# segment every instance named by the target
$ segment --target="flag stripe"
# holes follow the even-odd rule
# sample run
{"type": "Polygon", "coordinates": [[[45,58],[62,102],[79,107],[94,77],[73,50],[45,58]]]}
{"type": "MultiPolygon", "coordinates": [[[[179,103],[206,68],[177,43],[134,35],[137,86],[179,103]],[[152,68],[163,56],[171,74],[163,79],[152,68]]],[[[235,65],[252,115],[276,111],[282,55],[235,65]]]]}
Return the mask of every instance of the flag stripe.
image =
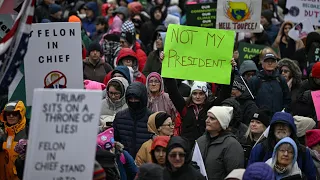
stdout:
{"type": "Polygon", "coordinates": [[[33,16],[28,16],[27,19],[26,24],[32,24],[33,20],[33,16]]]}

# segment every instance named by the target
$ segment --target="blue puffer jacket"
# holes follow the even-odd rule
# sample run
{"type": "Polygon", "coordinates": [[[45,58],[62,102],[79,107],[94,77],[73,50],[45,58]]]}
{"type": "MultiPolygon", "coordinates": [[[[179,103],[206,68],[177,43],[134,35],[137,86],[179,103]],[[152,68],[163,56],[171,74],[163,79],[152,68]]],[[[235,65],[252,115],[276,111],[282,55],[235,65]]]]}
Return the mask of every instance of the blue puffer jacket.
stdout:
{"type": "Polygon", "coordinates": [[[89,35],[90,39],[96,31],[95,20],[95,19],[97,15],[98,10],[99,10],[98,6],[96,2],[90,2],[86,3],[85,7],[93,11],[94,15],[94,17],[92,18],[87,18],[83,19],[82,23],[82,27],[87,31],[85,32],[89,32],[90,33],[90,37],[89,35]]]}
{"type": "Polygon", "coordinates": [[[257,76],[252,77],[249,82],[249,87],[255,97],[255,102],[259,108],[264,107],[266,107],[273,113],[281,111],[285,108],[287,109],[291,102],[291,96],[285,78],[278,73],[278,71],[274,71],[271,75],[268,74],[263,70],[259,72],[257,76]]]}
{"type": "Polygon", "coordinates": [[[267,140],[258,144],[252,149],[248,163],[248,166],[253,163],[256,162],[264,162],[271,158],[273,153],[274,147],[276,143],[275,141],[274,130],[274,126],[275,124],[280,122],[282,123],[286,123],[290,127],[292,132],[290,137],[296,142],[298,149],[298,155],[297,162],[299,167],[308,180],[315,180],[316,178],[316,169],[311,156],[309,149],[300,144],[298,140],[297,141],[296,130],[296,125],[295,127],[293,116],[288,113],[281,112],[277,112],[273,117],[270,124],[270,128],[267,140]]]}
{"type": "Polygon", "coordinates": [[[115,140],[123,144],[125,148],[124,149],[128,151],[132,157],[135,157],[138,151],[143,143],[151,138],[151,134],[148,131],[147,124],[148,118],[151,114],[151,111],[147,109],[147,91],[146,86],[139,82],[134,82],[127,87],[126,96],[126,100],[128,103],[128,96],[134,96],[140,99],[141,105],[140,103],[141,108],[137,111],[135,111],[128,106],[128,108],[117,113],[113,123],[115,140]]]}

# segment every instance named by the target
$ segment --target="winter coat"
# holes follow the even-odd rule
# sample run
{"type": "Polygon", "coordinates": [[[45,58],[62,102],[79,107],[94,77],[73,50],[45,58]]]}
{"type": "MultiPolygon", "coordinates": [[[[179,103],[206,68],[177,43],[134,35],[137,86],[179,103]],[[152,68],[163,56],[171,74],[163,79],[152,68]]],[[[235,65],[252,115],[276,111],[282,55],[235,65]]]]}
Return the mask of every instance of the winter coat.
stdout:
{"type": "Polygon", "coordinates": [[[107,63],[103,62],[100,58],[96,65],[93,65],[89,60],[89,58],[85,58],[87,59],[83,61],[83,71],[84,79],[91,80],[103,83],[105,75],[112,71],[112,70],[111,66],[107,63]]]}
{"type": "Polygon", "coordinates": [[[279,27],[275,25],[271,24],[269,26],[265,27],[264,26],[264,30],[268,36],[268,42],[271,46],[272,45],[276,38],[279,30],[279,27]]]}
{"type": "Polygon", "coordinates": [[[142,103],[143,108],[137,111],[132,110],[130,107],[117,113],[114,120],[113,124],[115,136],[115,140],[123,144],[126,150],[134,157],[135,157],[142,144],[146,141],[150,139],[151,135],[147,129],[147,122],[150,115],[151,111],[147,109],[147,93],[146,89],[142,83],[133,82],[127,89],[126,94],[126,101],[128,96],[134,95],[140,99],[140,103],[142,103]]]}
{"type": "Polygon", "coordinates": [[[119,73],[123,75],[126,80],[127,80],[130,85],[132,81],[131,80],[129,68],[126,66],[116,66],[114,70],[110,72],[105,76],[104,81],[103,83],[107,85],[110,80],[115,73],[119,73]]]}
{"type": "Polygon", "coordinates": [[[49,6],[46,4],[45,3],[43,0],[36,8],[35,11],[35,15],[34,15],[36,19],[36,22],[39,23],[44,19],[49,19],[50,15],[49,6]]]}
{"type": "Polygon", "coordinates": [[[134,51],[135,51],[139,66],[139,69],[138,69],[141,73],[144,68],[147,60],[147,56],[145,52],[143,51],[139,42],[137,41],[136,40],[135,45],[134,51]]]}
{"type": "Polygon", "coordinates": [[[236,100],[239,102],[242,113],[243,113],[243,117],[242,122],[246,125],[248,126],[254,113],[257,112],[258,108],[256,104],[252,98],[248,90],[246,89],[247,90],[238,97],[236,97],[236,100]]]}
{"type": "Polygon", "coordinates": [[[89,17],[84,18],[82,22],[82,26],[86,31],[86,32],[90,33],[89,37],[91,38],[94,34],[96,31],[95,20],[97,16],[98,10],[98,6],[96,2],[88,2],[85,6],[89,9],[93,11],[94,16],[91,18],[87,18],[89,17]]]}
{"type": "Polygon", "coordinates": [[[258,73],[258,69],[254,61],[250,60],[246,60],[245,62],[244,60],[240,66],[239,72],[241,76],[244,76],[245,73],[249,71],[256,71],[254,72],[258,73]]]}
{"type": "Polygon", "coordinates": [[[209,133],[207,132],[197,140],[205,166],[208,177],[208,180],[220,180],[225,178],[232,170],[240,168],[244,168],[244,155],[243,150],[240,144],[232,133],[228,132],[224,132],[220,134],[216,139],[211,138],[209,133]]]}
{"type": "Polygon", "coordinates": [[[312,157],[314,163],[317,170],[317,179],[319,179],[320,177],[320,158],[319,154],[317,157],[317,155],[315,155],[319,153],[315,152],[315,150],[308,149],[310,150],[310,153],[312,157]]]}
{"type": "Polygon", "coordinates": [[[159,55],[160,51],[159,50],[155,50],[149,53],[147,61],[143,70],[144,71],[142,71],[145,76],[147,76],[152,72],[156,72],[160,74],[161,74],[162,62],[160,62],[159,57],[160,59],[159,55]]]}
{"type": "Polygon", "coordinates": [[[118,142],[115,142],[115,148],[116,160],[121,179],[119,180],[134,180],[135,177],[138,171],[138,167],[136,165],[132,156],[125,150],[122,149],[124,148],[122,144],[118,142]]]}
{"type": "Polygon", "coordinates": [[[120,98],[120,99],[115,102],[112,102],[110,98],[108,96],[102,101],[101,112],[100,114],[102,115],[106,115],[113,116],[118,112],[127,108],[128,107],[126,103],[125,96],[125,92],[129,85],[127,81],[123,78],[119,77],[114,77],[108,82],[107,86],[107,88],[110,82],[115,81],[121,84],[122,90],[122,94],[120,98]]]}
{"type": "Polygon", "coordinates": [[[91,40],[87,35],[85,30],[83,28],[81,31],[81,35],[82,41],[85,47],[85,49],[88,49],[90,44],[91,44],[92,41],[91,40]]]}
{"type": "Polygon", "coordinates": [[[284,77],[283,77],[276,71],[274,71],[271,75],[265,74],[267,73],[263,70],[259,72],[257,76],[251,78],[248,85],[252,93],[255,97],[255,101],[258,107],[261,108],[265,106],[266,107],[273,113],[280,111],[282,111],[285,107],[287,110],[291,102],[291,97],[288,86],[284,77]]]}
{"type": "Polygon", "coordinates": [[[297,162],[299,167],[308,180],[314,180],[316,177],[316,169],[313,162],[309,149],[308,149],[304,146],[300,144],[299,145],[298,139],[296,135],[296,127],[293,119],[289,120],[290,119],[280,118],[275,118],[277,119],[272,119],[270,123],[270,128],[267,139],[264,141],[259,143],[252,149],[248,163],[248,167],[251,164],[255,162],[264,162],[271,158],[272,156],[275,144],[274,127],[274,125],[280,121],[284,122],[289,125],[290,129],[291,127],[291,132],[292,132],[290,137],[294,140],[297,145],[298,149],[298,153],[297,162]]]}
{"type": "Polygon", "coordinates": [[[15,162],[18,156],[18,153],[14,151],[14,149],[19,140],[26,137],[26,108],[22,101],[15,101],[17,102],[8,103],[5,108],[6,111],[18,111],[20,112],[21,120],[16,124],[12,126],[9,126],[6,121],[6,118],[4,114],[5,113],[3,110],[0,116],[0,120],[3,124],[4,122],[5,133],[3,138],[4,140],[0,153],[0,158],[1,158],[5,157],[3,162],[0,159],[0,179],[3,180],[18,180],[17,171],[15,164],[15,162]]]}
{"type": "Polygon", "coordinates": [[[166,157],[166,167],[163,172],[163,179],[166,180],[205,180],[205,177],[201,176],[203,175],[191,165],[190,166],[191,156],[191,152],[190,147],[187,141],[188,140],[186,140],[179,136],[175,136],[170,139],[170,140],[167,146],[166,151],[167,156],[166,157]],[[181,147],[185,152],[186,153],[184,165],[175,171],[172,170],[171,165],[168,159],[168,155],[170,152],[174,147],[181,147]]]}

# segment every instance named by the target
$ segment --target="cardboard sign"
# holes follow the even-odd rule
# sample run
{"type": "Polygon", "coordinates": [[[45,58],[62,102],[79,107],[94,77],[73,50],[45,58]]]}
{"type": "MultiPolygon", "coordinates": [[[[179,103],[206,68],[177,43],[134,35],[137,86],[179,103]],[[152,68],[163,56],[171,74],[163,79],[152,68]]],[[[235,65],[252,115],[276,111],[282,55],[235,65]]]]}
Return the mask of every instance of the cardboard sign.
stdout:
{"type": "Polygon", "coordinates": [[[69,89],[60,90],[50,89],[35,89],[32,112],[32,121],[30,122],[29,139],[27,147],[27,152],[24,173],[24,180],[34,180],[39,179],[46,180],[85,180],[92,179],[96,147],[96,139],[98,131],[98,127],[101,104],[96,102],[101,102],[102,95],[102,91],[92,91],[69,89]]]}
{"type": "Polygon", "coordinates": [[[267,47],[267,46],[251,44],[242,42],[240,42],[238,47],[239,57],[240,63],[241,63],[246,60],[251,60],[257,55],[259,55],[264,48],[267,47]]]}
{"type": "Polygon", "coordinates": [[[288,34],[291,38],[295,40],[299,40],[307,37],[307,35],[311,32],[315,31],[314,27],[313,26],[310,21],[310,19],[305,19],[305,20],[299,23],[291,29],[288,33],[288,34]]]}
{"type": "Polygon", "coordinates": [[[29,41],[27,53],[24,60],[25,67],[26,91],[26,96],[27,106],[32,105],[33,90],[36,88],[47,88],[60,89],[64,88],[83,89],[83,70],[81,36],[81,30],[80,23],[45,23],[41,24],[33,24],[32,26],[31,37],[29,41]]]}
{"type": "Polygon", "coordinates": [[[218,0],[217,11],[217,17],[216,28],[219,29],[223,29],[234,30],[237,32],[261,32],[260,27],[260,20],[261,14],[262,0],[232,0],[228,1],[224,0],[220,0],[219,2],[218,0]]]}
{"type": "Polygon", "coordinates": [[[320,4],[318,0],[290,0],[286,2],[286,7],[289,11],[289,13],[285,16],[285,20],[287,21],[291,21],[297,23],[299,23],[306,19],[309,19],[312,25],[319,26],[320,26],[320,4]]]}
{"type": "Polygon", "coordinates": [[[317,120],[320,121],[320,91],[312,91],[311,93],[315,109],[316,110],[317,120]]]}
{"type": "Polygon", "coordinates": [[[189,26],[196,26],[201,27],[214,28],[216,23],[216,12],[217,4],[215,3],[205,3],[201,4],[194,4],[186,5],[186,24],[189,26]]]}
{"type": "Polygon", "coordinates": [[[166,77],[177,78],[181,79],[194,80],[224,84],[230,84],[231,69],[231,61],[233,53],[234,40],[235,32],[233,31],[220,30],[188,26],[174,25],[173,24],[169,26],[166,34],[165,47],[164,53],[166,54],[162,64],[162,71],[161,76],[166,77]]]}

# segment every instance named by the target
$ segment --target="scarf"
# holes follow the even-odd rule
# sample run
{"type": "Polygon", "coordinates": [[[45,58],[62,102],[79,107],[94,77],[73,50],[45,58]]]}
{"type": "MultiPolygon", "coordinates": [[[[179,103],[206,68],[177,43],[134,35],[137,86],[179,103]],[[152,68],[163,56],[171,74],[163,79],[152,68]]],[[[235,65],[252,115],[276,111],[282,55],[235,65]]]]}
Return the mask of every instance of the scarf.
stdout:
{"type": "Polygon", "coordinates": [[[275,169],[277,173],[281,174],[285,173],[288,169],[287,167],[282,167],[276,164],[274,165],[274,169],[275,169]]]}

